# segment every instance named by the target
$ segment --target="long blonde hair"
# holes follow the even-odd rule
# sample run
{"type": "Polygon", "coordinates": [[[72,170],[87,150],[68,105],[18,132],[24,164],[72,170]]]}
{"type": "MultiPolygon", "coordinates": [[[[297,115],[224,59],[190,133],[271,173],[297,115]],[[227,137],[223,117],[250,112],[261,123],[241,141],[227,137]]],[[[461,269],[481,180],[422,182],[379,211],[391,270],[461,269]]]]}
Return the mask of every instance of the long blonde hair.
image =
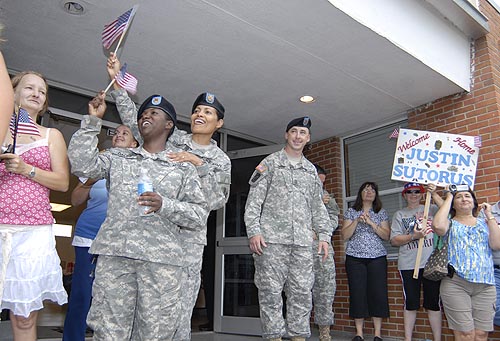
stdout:
{"type": "Polygon", "coordinates": [[[41,110],[41,111],[37,114],[42,115],[47,111],[49,106],[48,91],[49,89],[47,81],[45,77],[41,73],[34,71],[29,70],[27,71],[20,72],[11,79],[13,90],[15,91],[16,89],[23,77],[29,74],[32,74],[39,77],[44,81],[46,88],[46,99],[41,110]]]}

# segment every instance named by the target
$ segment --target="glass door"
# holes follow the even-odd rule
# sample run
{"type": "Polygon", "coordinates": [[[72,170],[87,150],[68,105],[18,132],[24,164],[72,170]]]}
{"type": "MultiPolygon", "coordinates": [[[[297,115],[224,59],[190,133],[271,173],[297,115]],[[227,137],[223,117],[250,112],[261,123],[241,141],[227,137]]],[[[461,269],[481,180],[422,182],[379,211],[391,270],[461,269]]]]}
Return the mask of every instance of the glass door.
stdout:
{"type": "Polygon", "coordinates": [[[255,168],[261,160],[271,153],[282,148],[282,145],[269,146],[232,151],[228,152],[232,163],[232,180],[230,197],[225,209],[218,212],[217,219],[217,230],[216,253],[214,331],[225,333],[252,335],[261,335],[257,289],[254,283],[254,271],[253,258],[249,248],[244,221],[244,210],[249,188],[248,181],[255,168]]]}

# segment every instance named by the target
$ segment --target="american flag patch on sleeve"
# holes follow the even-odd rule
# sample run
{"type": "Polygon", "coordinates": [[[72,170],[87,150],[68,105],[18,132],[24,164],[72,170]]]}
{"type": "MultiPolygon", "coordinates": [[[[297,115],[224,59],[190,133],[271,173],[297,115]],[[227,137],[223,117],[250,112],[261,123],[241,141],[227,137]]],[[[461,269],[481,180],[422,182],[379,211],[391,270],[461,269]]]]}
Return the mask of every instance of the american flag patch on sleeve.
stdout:
{"type": "Polygon", "coordinates": [[[260,164],[255,168],[258,172],[262,173],[266,171],[267,169],[267,168],[264,164],[260,164]]]}

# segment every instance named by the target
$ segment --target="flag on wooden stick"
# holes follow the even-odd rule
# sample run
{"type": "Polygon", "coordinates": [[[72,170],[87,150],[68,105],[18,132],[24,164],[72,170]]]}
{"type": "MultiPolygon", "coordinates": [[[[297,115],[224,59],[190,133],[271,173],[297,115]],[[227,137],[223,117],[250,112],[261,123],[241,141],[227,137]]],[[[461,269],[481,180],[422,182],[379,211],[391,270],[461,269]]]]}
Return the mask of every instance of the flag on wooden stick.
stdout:
{"type": "Polygon", "coordinates": [[[29,114],[25,109],[19,107],[18,114],[14,112],[11,118],[9,128],[10,126],[10,131],[13,136],[17,134],[24,134],[41,136],[40,132],[38,127],[29,114]],[[17,124],[17,133],[16,130],[16,122],[17,124]]]}
{"type": "Polygon", "coordinates": [[[125,34],[130,23],[137,10],[138,6],[139,5],[135,5],[135,6],[120,16],[112,22],[104,26],[104,29],[102,33],[102,40],[103,46],[108,50],[114,42],[123,34],[125,34]]]}
{"type": "Polygon", "coordinates": [[[137,90],[137,86],[138,82],[137,79],[126,71],[127,65],[128,64],[124,63],[119,72],[116,74],[115,79],[118,84],[127,91],[132,94],[135,94],[137,90]]]}

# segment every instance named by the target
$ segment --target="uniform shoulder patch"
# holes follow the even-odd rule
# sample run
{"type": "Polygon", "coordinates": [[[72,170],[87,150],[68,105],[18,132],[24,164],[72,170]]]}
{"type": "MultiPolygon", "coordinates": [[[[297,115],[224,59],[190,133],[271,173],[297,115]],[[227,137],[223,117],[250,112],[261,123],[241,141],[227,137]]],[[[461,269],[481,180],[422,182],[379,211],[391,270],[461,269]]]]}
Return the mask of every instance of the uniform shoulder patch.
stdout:
{"type": "Polygon", "coordinates": [[[255,169],[260,173],[264,173],[267,169],[267,165],[266,167],[265,165],[261,163],[262,164],[257,165],[255,169]]]}
{"type": "Polygon", "coordinates": [[[262,163],[260,163],[255,169],[255,170],[249,181],[249,183],[251,186],[255,185],[267,175],[267,171],[268,169],[266,165],[262,163]]]}

